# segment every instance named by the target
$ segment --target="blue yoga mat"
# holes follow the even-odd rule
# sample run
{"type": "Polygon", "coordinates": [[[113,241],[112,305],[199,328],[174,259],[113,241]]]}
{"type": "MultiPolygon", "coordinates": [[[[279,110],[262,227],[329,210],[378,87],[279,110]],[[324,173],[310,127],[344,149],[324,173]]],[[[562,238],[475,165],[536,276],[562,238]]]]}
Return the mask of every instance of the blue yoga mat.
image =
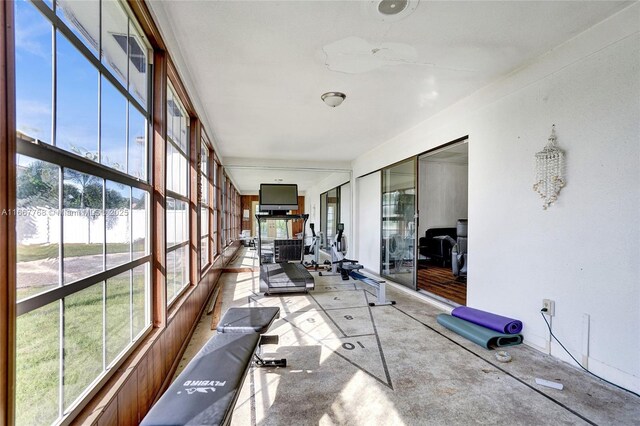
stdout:
{"type": "Polygon", "coordinates": [[[503,334],[447,314],[439,314],[436,321],[443,326],[465,338],[485,348],[490,349],[497,347],[511,346],[521,344],[523,339],[521,334],[503,334]]]}
{"type": "Polygon", "coordinates": [[[502,316],[488,312],[472,308],[462,306],[453,309],[451,315],[473,323],[502,333],[511,334],[517,334],[521,332],[523,327],[522,322],[518,320],[502,316]]]}

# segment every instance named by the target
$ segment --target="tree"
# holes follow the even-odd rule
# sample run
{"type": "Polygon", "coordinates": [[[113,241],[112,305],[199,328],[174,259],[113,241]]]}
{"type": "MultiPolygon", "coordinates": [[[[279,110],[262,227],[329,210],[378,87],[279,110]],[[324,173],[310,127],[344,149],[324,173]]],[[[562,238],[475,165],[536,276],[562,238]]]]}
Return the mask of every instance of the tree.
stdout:
{"type": "MultiPolygon", "coordinates": [[[[35,160],[27,166],[23,168],[18,168],[16,183],[16,207],[20,209],[35,208],[39,208],[58,209],[58,196],[59,168],[52,164],[38,160],[35,160]]],[[[38,231],[37,227],[36,218],[32,215],[25,212],[17,219],[17,241],[21,242],[35,235],[38,231]]]]}
{"type": "Polygon", "coordinates": [[[38,160],[29,164],[26,168],[18,171],[17,180],[17,201],[18,207],[36,206],[40,207],[58,207],[58,194],[59,168],[55,165],[38,160]]]}

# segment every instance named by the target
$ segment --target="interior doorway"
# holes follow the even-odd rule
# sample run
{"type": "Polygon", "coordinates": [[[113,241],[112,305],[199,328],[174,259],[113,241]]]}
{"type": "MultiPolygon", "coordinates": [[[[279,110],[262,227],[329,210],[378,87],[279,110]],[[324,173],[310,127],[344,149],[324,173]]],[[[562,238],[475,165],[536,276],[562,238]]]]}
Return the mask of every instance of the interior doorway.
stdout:
{"type": "Polygon", "coordinates": [[[419,216],[416,285],[417,289],[453,305],[466,305],[467,287],[467,272],[468,186],[468,138],[458,142],[450,144],[421,155],[418,159],[418,206],[419,216]]]}

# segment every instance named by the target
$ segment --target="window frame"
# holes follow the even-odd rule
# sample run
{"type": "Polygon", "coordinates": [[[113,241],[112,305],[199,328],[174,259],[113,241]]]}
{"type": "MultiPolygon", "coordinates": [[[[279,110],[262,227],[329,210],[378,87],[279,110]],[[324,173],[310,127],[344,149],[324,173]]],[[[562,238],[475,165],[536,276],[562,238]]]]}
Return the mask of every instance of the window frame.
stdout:
{"type": "Polygon", "coordinates": [[[213,189],[211,179],[213,169],[212,164],[214,160],[213,151],[210,143],[204,132],[202,132],[199,155],[200,159],[199,176],[199,197],[198,202],[199,206],[198,213],[199,266],[200,276],[204,275],[213,262],[212,245],[212,233],[214,213],[213,212],[213,189]],[[206,211],[205,213],[208,217],[208,225],[207,233],[203,235],[201,226],[203,207],[206,211]],[[206,262],[202,264],[202,245],[203,239],[206,239],[207,251],[206,262]],[[206,165],[204,168],[206,174],[202,173],[203,169],[202,164],[206,160],[206,165]],[[206,202],[203,205],[203,194],[207,194],[206,202]]]}
{"type": "Polygon", "coordinates": [[[213,248],[212,257],[214,261],[219,257],[222,251],[221,238],[221,220],[222,204],[221,199],[222,195],[221,186],[221,179],[222,167],[219,159],[214,151],[213,158],[213,195],[213,223],[214,229],[212,229],[213,248]]]}
{"type": "MultiPolygon", "coordinates": [[[[22,316],[56,302],[60,304],[59,330],[60,336],[59,398],[56,424],[75,417],[118,369],[131,353],[139,347],[152,329],[153,308],[151,303],[153,259],[151,226],[153,189],[151,172],[152,168],[151,143],[152,110],[151,101],[152,74],[151,70],[152,50],[136,18],[123,3],[118,2],[127,18],[128,25],[133,27],[141,37],[142,48],[146,49],[147,71],[146,76],[147,92],[146,107],[142,104],[102,61],[101,55],[96,56],[61,18],[56,15],[56,2],[50,7],[42,1],[35,0],[27,2],[51,24],[52,34],[52,123],[50,143],[43,143],[31,137],[16,137],[15,153],[36,160],[52,164],[58,167],[58,206],[61,227],[58,253],[60,265],[64,265],[64,182],[65,170],[70,169],[96,177],[101,181],[103,201],[102,209],[103,215],[106,208],[104,201],[108,181],[128,186],[130,199],[129,210],[131,215],[131,193],[135,188],[146,192],[146,220],[145,255],[133,260],[133,237],[130,242],[129,260],[119,265],[110,267],[106,265],[106,239],[102,240],[103,271],[69,283],[64,283],[64,271],[62,267],[58,270],[59,280],[58,286],[19,301],[15,300],[15,323],[22,316]],[[56,40],[59,33],[98,73],[98,115],[102,117],[102,106],[100,99],[103,78],[110,83],[127,102],[125,124],[129,129],[130,107],[135,108],[146,119],[145,144],[145,180],[101,163],[101,131],[98,125],[99,138],[97,148],[98,162],[59,147],[56,142],[57,106],[57,90],[56,79],[58,68],[56,40]],[[63,362],[65,326],[64,317],[66,298],[94,286],[102,286],[103,331],[101,351],[103,355],[101,371],[68,405],[63,396],[65,368],[63,362]],[[104,318],[107,301],[107,281],[128,272],[131,289],[134,270],[146,265],[144,313],[145,324],[138,334],[132,336],[125,348],[110,362],[106,361],[107,344],[106,325],[104,318]]],[[[130,320],[133,321],[133,312],[129,311],[130,320]]],[[[101,14],[102,4],[97,4],[101,14]]]]}
{"type": "Polygon", "coordinates": [[[174,242],[171,246],[166,237],[165,239],[164,258],[165,264],[165,271],[164,289],[167,295],[165,303],[168,311],[172,308],[192,283],[191,276],[191,250],[188,249],[191,243],[191,228],[193,225],[189,214],[191,182],[190,166],[191,156],[190,156],[192,140],[191,133],[192,118],[187,109],[185,100],[181,97],[181,93],[176,89],[177,83],[176,84],[171,77],[167,79],[166,86],[167,98],[164,103],[165,107],[165,115],[167,124],[170,122],[168,110],[169,93],[172,93],[173,97],[179,104],[176,105],[184,115],[186,131],[185,133],[186,141],[186,149],[183,149],[169,134],[168,129],[165,135],[165,171],[169,168],[169,156],[167,155],[169,146],[187,161],[186,176],[182,176],[186,179],[186,190],[184,195],[169,188],[167,176],[165,172],[165,192],[164,196],[165,208],[165,237],[169,234],[167,231],[168,227],[167,218],[168,214],[167,203],[167,199],[170,198],[186,205],[184,218],[187,222],[185,239],[180,242],[174,242]],[[186,247],[187,256],[182,261],[187,264],[186,273],[182,278],[187,280],[180,284],[180,288],[176,291],[170,299],[168,296],[168,264],[167,260],[170,254],[178,251],[186,247]]]}

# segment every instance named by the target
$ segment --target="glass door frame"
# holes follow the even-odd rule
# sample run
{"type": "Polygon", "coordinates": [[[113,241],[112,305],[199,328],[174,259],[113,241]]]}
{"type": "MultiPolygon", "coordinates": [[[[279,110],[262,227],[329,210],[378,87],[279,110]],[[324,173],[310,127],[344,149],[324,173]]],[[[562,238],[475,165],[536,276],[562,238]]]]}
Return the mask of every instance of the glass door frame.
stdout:
{"type": "Polygon", "coordinates": [[[380,276],[395,282],[415,291],[417,291],[417,261],[418,216],[418,182],[418,155],[407,158],[380,169],[381,174],[380,181],[380,195],[381,193],[380,209],[380,276]],[[411,283],[407,283],[399,281],[397,276],[385,273],[385,259],[383,255],[386,252],[384,227],[385,221],[384,201],[385,189],[385,173],[395,167],[413,161],[413,188],[414,192],[413,205],[413,237],[411,254],[413,263],[411,275],[411,283]]]}

